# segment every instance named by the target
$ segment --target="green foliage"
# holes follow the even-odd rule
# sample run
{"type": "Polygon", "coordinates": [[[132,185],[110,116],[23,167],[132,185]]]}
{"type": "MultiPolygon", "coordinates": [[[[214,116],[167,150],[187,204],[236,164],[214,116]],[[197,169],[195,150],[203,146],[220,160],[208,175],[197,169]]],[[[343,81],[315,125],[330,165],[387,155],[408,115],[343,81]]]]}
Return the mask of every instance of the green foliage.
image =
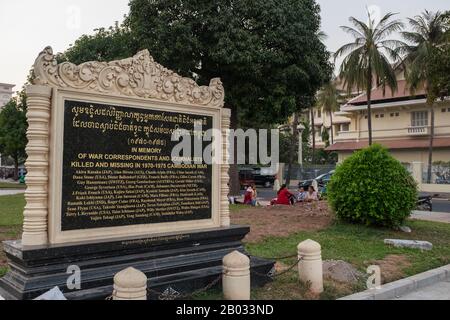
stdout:
{"type": "Polygon", "coordinates": [[[374,85],[373,80],[376,76],[376,84],[380,83],[383,87],[388,86],[394,90],[397,90],[397,82],[394,70],[388,56],[394,61],[402,60],[396,49],[405,45],[402,41],[389,38],[392,33],[400,31],[403,27],[403,23],[398,20],[392,20],[394,13],[387,13],[377,24],[374,18],[368,12],[368,24],[353,17],[348,18],[354,27],[343,26],[341,27],[345,32],[354,37],[355,41],[344,45],[336,51],[335,57],[344,56],[345,57],[340,69],[340,76],[344,79],[344,83],[349,94],[354,88],[367,90],[368,94],[374,85]]]}
{"type": "Polygon", "coordinates": [[[442,68],[449,58],[445,56],[448,47],[450,26],[448,13],[436,12],[435,13],[425,10],[422,14],[408,19],[412,31],[402,32],[402,36],[410,44],[399,47],[397,51],[406,55],[405,61],[406,67],[406,78],[412,92],[423,86],[427,91],[427,99],[430,106],[439,96],[440,86],[442,85],[441,78],[448,78],[448,69],[442,68]]]}
{"type": "Polygon", "coordinates": [[[297,110],[307,106],[305,101],[312,100],[317,90],[330,77],[332,68],[329,62],[329,54],[320,39],[320,8],[314,0],[301,0],[297,1],[283,0],[239,0],[231,2],[227,0],[210,1],[156,0],[130,0],[130,11],[123,25],[106,29],[99,29],[93,36],[82,36],[61,58],[77,63],[92,60],[110,60],[131,56],[139,50],[148,49],[156,61],[182,75],[195,78],[199,84],[206,85],[213,77],[221,77],[226,91],[226,105],[233,109],[233,127],[255,127],[264,128],[276,123],[282,123],[297,110]]]}
{"type": "Polygon", "coordinates": [[[437,98],[442,98],[449,95],[450,91],[450,32],[448,31],[449,36],[447,40],[434,50],[429,59],[429,66],[431,78],[430,81],[431,85],[434,89],[437,98]]]}
{"type": "Polygon", "coordinates": [[[330,135],[327,129],[328,128],[323,127],[322,129],[321,136],[322,140],[325,144],[326,147],[330,146],[330,135]]]}
{"type": "Polygon", "coordinates": [[[337,50],[334,57],[345,56],[340,69],[340,77],[345,80],[343,81],[349,95],[356,88],[358,92],[361,89],[365,90],[367,97],[369,145],[372,145],[372,126],[371,103],[371,94],[373,87],[381,86],[384,92],[386,86],[390,87],[394,93],[397,89],[397,80],[395,72],[391,62],[388,57],[394,62],[401,61],[401,57],[396,49],[405,45],[400,40],[390,39],[391,34],[400,31],[403,27],[403,23],[398,20],[390,19],[396,14],[388,13],[377,22],[368,11],[368,24],[353,17],[348,18],[355,27],[341,26],[343,30],[354,38],[354,42],[347,43],[337,50]]]}
{"type": "MultiPolygon", "coordinates": [[[[421,221],[409,221],[408,225],[412,228],[414,238],[432,242],[434,246],[433,250],[424,252],[420,250],[387,246],[383,243],[383,239],[389,238],[404,239],[411,239],[411,234],[395,231],[391,229],[367,227],[338,222],[323,230],[317,231],[304,231],[285,237],[271,237],[257,243],[248,243],[246,248],[250,254],[262,257],[279,257],[294,254],[298,243],[308,239],[312,239],[320,243],[322,247],[322,256],[324,260],[343,260],[352,264],[364,273],[373,260],[382,260],[389,255],[405,255],[412,264],[404,268],[405,276],[409,276],[442,266],[450,263],[450,224],[421,221]]],[[[283,262],[287,265],[294,263],[296,259],[291,259],[283,262]]]]}
{"type": "Polygon", "coordinates": [[[321,165],[332,164],[336,164],[338,160],[338,154],[335,152],[333,152],[327,151],[323,149],[320,149],[316,150],[315,164],[321,165]]]}
{"type": "Polygon", "coordinates": [[[108,61],[127,58],[134,55],[137,51],[137,48],[133,41],[130,31],[125,27],[120,26],[116,23],[115,25],[106,29],[104,28],[94,29],[95,33],[92,35],[83,35],[67,50],[62,54],[57,57],[59,61],[69,61],[76,64],[80,64],[89,61],[108,61]]]}
{"type": "Polygon", "coordinates": [[[23,212],[25,205],[25,199],[23,193],[18,195],[4,196],[0,196],[0,206],[1,210],[0,221],[0,227],[6,227],[21,226],[23,222],[23,212]]]}
{"type": "Polygon", "coordinates": [[[417,199],[417,184],[409,173],[400,162],[393,158],[385,148],[379,145],[374,145],[355,153],[338,166],[328,186],[328,195],[329,201],[338,218],[346,221],[368,225],[392,227],[401,225],[415,207],[417,199]]]}
{"type": "Polygon", "coordinates": [[[340,105],[343,101],[340,97],[340,91],[336,87],[333,81],[329,81],[322,87],[318,94],[317,103],[321,107],[323,112],[332,113],[340,110],[340,105]]]}
{"type": "Polygon", "coordinates": [[[14,161],[16,168],[16,176],[17,174],[17,168],[20,162],[24,160],[26,156],[25,149],[27,143],[26,132],[28,126],[26,118],[26,99],[23,101],[18,103],[14,98],[0,111],[0,153],[6,156],[10,156],[14,161]]]}

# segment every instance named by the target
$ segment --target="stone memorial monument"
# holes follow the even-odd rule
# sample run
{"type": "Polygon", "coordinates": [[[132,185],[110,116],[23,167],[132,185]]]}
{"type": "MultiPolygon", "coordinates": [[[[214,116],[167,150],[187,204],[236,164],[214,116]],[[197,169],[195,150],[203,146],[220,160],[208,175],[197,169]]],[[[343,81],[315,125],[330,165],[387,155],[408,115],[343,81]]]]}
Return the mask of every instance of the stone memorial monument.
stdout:
{"type": "MultiPolygon", "coordinates": [[[[170,138],[178,128],[193,132],[195,124],[201,124],[202,130],[217,129],[222,133],[221,156],[227,158],[230,111],[224,107],[224,89],[219,79],[212,79],[209,86],[198,86],[194,80],[182,77],[156,63],[146,50],[131,58],[109,62],[87,62],[77,66],[68,62],[58,64],[51,48],[47,47],[38,57],[34,66],[35,80],[27,89],[28,103],[27,187],[22,240],[4,242],[10,270],[0,281],[0,294],[8,299],[32,299],[57,286],[68,299],[102,299],[112,294],[114,274],[131,266],[145,273],[149,280],[148,287],[155,290],[187,293],[203,287],[222,274],[222,258],[235,250],[244,252],[241,241],[249,231],[248,226],[230,226],[228,197],[229,166],[225,164],[208,164],[203,161],[186,164],[173,162],[171,152],[177,142],[170,138]]],[[[259,274],[266,274],[274,267],[272,262],[252,257],[253,284],[269,280],[259,274]]]]}

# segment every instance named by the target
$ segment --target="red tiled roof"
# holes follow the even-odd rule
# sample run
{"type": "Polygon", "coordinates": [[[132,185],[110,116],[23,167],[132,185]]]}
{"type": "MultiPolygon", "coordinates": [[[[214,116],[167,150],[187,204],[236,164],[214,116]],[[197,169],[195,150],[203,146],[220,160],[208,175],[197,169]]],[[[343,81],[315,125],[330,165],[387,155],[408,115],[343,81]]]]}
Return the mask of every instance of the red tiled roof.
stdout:
{"type": "MultiPolygon", "coordinates": [[[[397,149],[428,148],[429,144],[429,139],[427,138],[425,139],[402,139],[396,140],[374,141],[374,143],[378,143],[390,149],[397,149]]],[[[359,150],[364,148],[368,146],[368,142],[366,139],[365,141],[353,142],[338,142],[325,149],[328,151],[350,151],[359,150]]],[[[450,138],[435,138],[433,144],[433,148],[439,148],[450,147],[450,138]]]]}
{"type": "MultiPolygon", "coordinates": [[[[381,86],[373,90],[372,89],[371,100],[373,102],[379,100],[391,99],[398,98],[406,98],[412,96],[426,95],[424,88],[417,89],[412,95],[408,87],[406,80],[399,80],[397,83],[398,87],[394,94],[391,89],[388,87],[385,88],[385,93],[383,96],[383,89],[381,86]]],[[[364,94],[349,101],[348,104],[358,104],[363,103],[367,101],[367,96],[368,95],[364,94]]]]}

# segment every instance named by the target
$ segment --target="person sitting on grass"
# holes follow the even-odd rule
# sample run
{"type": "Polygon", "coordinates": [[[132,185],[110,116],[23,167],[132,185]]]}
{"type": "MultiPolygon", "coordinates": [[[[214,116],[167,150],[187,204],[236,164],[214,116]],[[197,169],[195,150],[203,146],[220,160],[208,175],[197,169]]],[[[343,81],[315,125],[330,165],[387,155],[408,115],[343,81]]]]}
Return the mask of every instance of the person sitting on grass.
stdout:
{"type": "Polygon", "coordinates": [[[318,201],[318,194],[313,186],[310,186],[307,193],[304,201],[307,202],[311,202],[318,201]]]}
{"type": "Polygon", "coordinates": [[[292,204],[291,200],[293,197],[293,196],[288,190],[286,184],[282,185],[279,191],[278,190],[277,198],[272,200],[271,202],[272,206],[273,204],[284,205],[290,205],[292,204]]]}
{"type": "Polygon", "coordinates": [[[305,187],[300,187],[299,192],[297,195],[297,202],[304,202],[306,197],[307,193],[304,188],[305,187]]]}
{"type": "Polygon", "coordinates": [[[251,205],[255,207],[256,205],[257,207],[257,192],[256,185],[254,184],[252,184],[251,189],[252,187],[252,192],[251,196],[252,198],[251,205]]]}
{"type": "Polygon", "coordinates": [[[252,205],[253,189],[251,186],[247,186],[249,187],[247,188],[244,196],[244,204],[247,205],[252,205]]]}

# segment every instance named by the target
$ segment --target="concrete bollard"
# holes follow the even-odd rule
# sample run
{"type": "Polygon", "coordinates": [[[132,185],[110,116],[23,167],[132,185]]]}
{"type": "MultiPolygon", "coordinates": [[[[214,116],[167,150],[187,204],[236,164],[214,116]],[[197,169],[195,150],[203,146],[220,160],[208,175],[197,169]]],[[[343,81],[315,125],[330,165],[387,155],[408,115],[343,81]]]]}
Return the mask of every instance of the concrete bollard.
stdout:
{"type": "Polygon", "coordinates": [[[138,270],[134,268],[130,267],[116,274],[114,278],[114,285],[113,300],[147,300],[147,278],[145,274],[138,270]]]}
{"type": "Polygon", "coordinates": [[[321,248],[320,244],[310,239],[303,242],[298,245],[298,255],[299,259],[302,258],[298,265],[299,277],[301,281],[306,283],[309,282],[311,286],[310,288],[311,292],[318,294],[323,293],[323,268],[321,254],[321,248]]]}
{"type": "Polygon", "coordinates": [[[250,259],[245,255],[237,251],[234,251],[223,258],[223,276],[222,281],[224,300],[250,300],[250,259]]]}

